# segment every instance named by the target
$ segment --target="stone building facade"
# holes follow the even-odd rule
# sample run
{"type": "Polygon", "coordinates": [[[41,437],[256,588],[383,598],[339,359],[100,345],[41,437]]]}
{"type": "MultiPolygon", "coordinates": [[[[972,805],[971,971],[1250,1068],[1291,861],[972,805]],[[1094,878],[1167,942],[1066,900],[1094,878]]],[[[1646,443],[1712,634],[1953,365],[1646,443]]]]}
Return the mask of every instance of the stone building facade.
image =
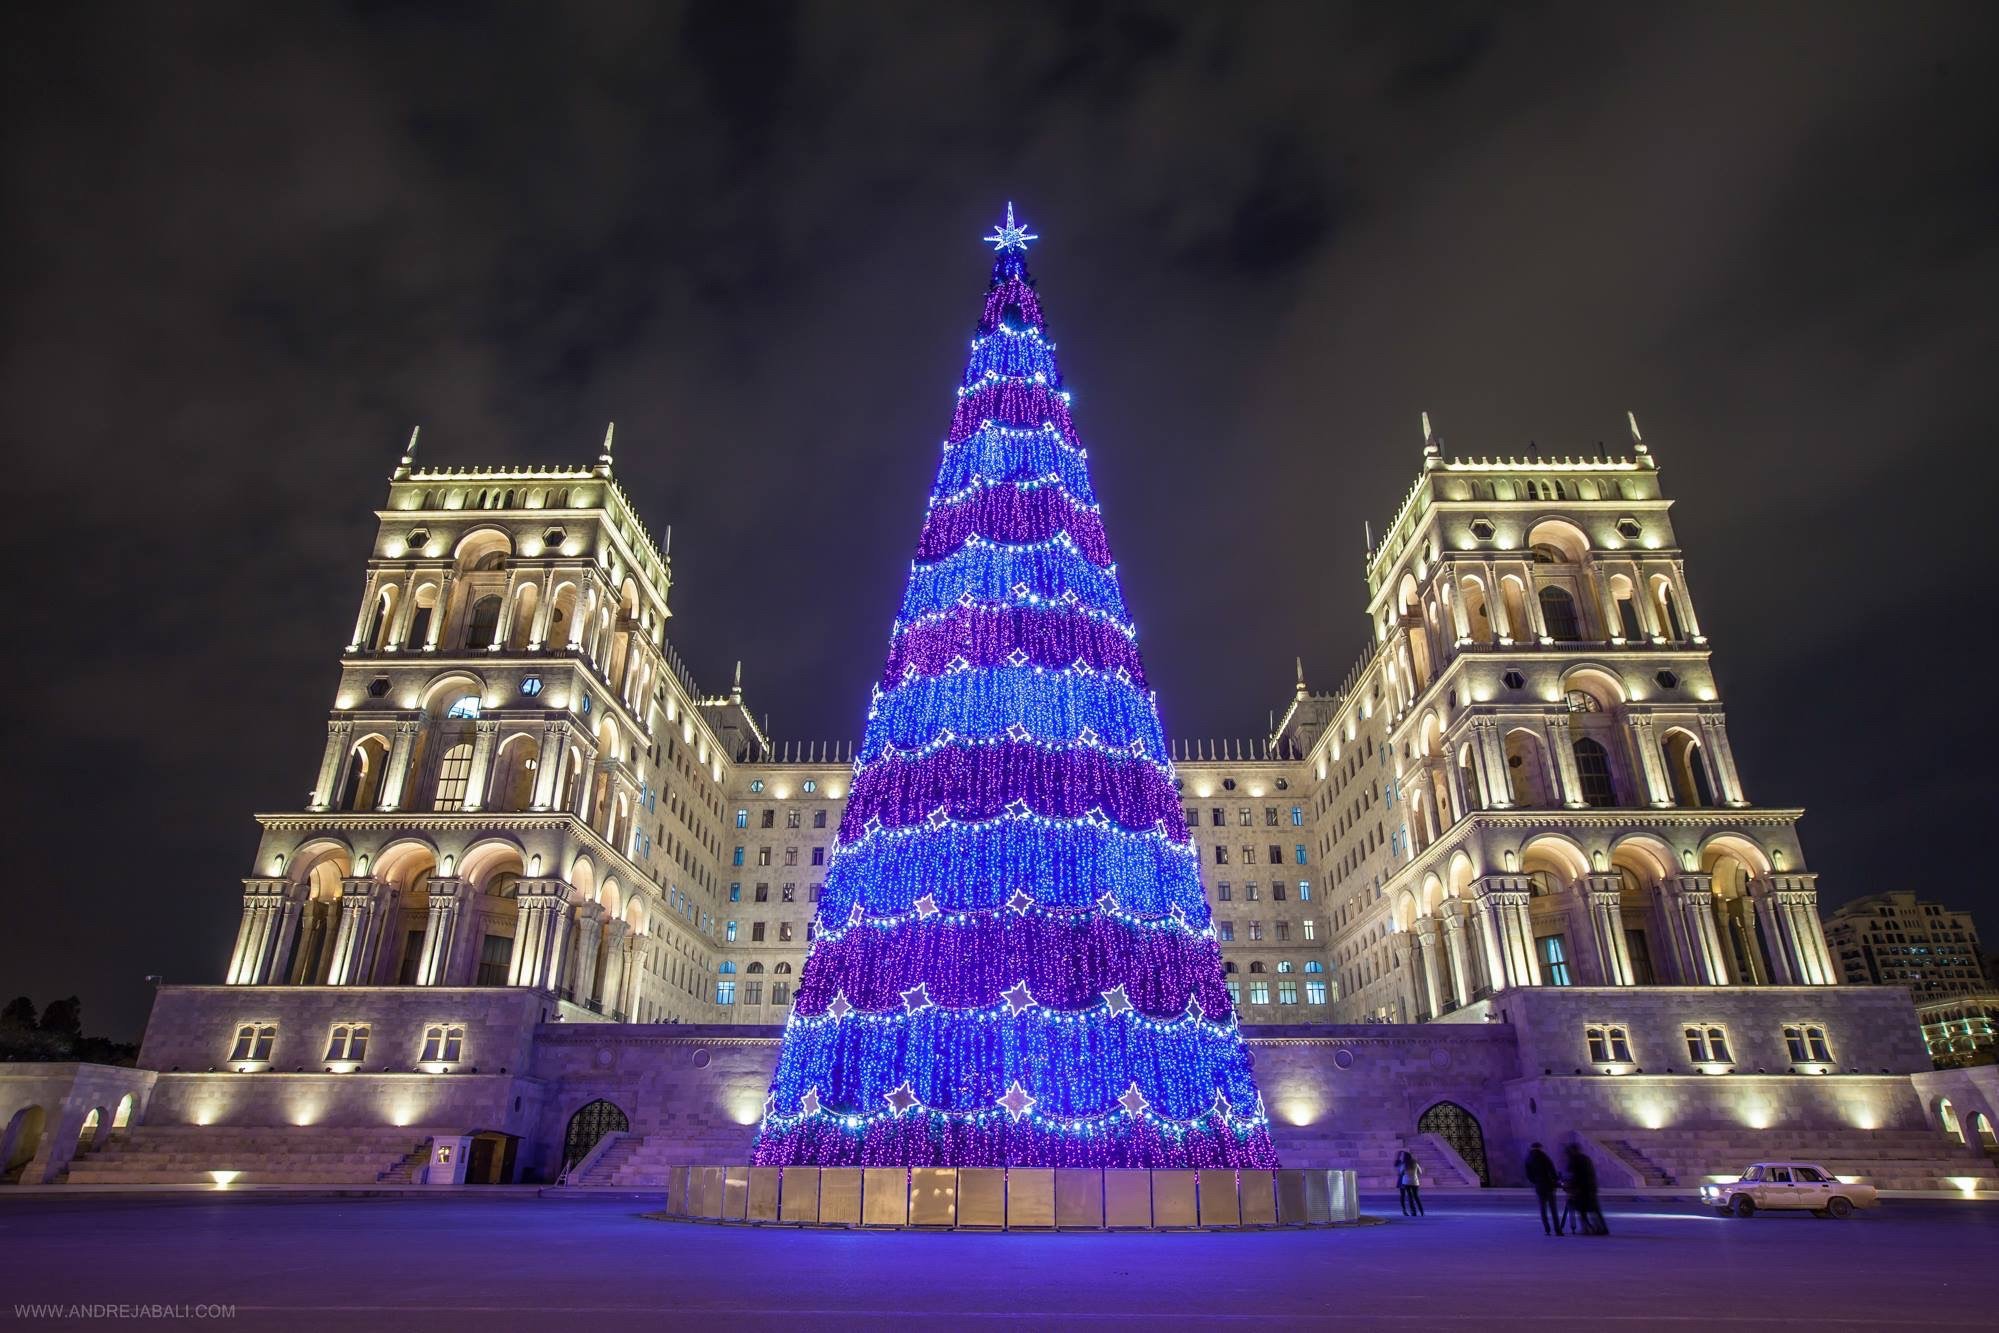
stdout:
{"type": "MultiPolygon", "coordinates": [[[[1906,992],[1841,985],[1791,808],[1756,804],[1745,790],[1659,471],[1634,422],[1628,456],[1565,460],[1448,458],[1427,428],[1421,474],[1364,563],[1369,650],[1334,691],[1297,686],[1269,734],[1250,742],[1182,742],[1174,760],[1229,975],[1284,1153],[1298,1165],[1359,1166],[1374,1179],[1399,1146],[1417,1146],[1460,1184],[1511,1180],[1524,1142],[1570,1135],[1599,1146],[1614,1178],[1645,1184],[1701,1174],[1773,1133],[1861,1164],[1895,1134],[1902,1180],[1991,1166],[1960,1159],[1909,1080],[1929,1064],[1906,992]]],[[[10,1167],[19,1178],[162,1179],[202,1169],[285,1179],[288,1159],[344,1179],[420,1175],[429,1144],[487,1142],[481,1173],[641,1183],[668,1164],[745,1152],[803,960],[852,769],[845,747],[773,742],[746,707],[741,675],[721,694],[698,689],[667,637],[672,566],[614,478],[610,434],[594,467],[425,468],[407,453],[390,479],[328,716],[323,756],[301,808],[267,813],[221,985],[163,987],[146,1037],[131,1124],[109,1138],[63,1141],[94,1091],[64,1097],[37,1157],[10,1128],[10,1167]]]]}

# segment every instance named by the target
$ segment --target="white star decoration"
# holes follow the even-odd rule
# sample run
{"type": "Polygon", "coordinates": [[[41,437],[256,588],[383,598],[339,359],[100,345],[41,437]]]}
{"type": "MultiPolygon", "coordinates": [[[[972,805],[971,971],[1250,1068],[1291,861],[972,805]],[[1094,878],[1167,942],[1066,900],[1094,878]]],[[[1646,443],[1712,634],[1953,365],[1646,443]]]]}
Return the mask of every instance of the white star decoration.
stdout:
{"type": "Polygon", "coordinates": [[[1134,1080],[1117,1100],[1127,1113],[1135,1118],[1143,1114],[1150,1105],[1134,1080]]]}
{"type": "Polygon", "coordinates": [[[800,1102],[800,1114],[809,1117],[818,1115],[822,1106],[815,1086],[807,1089],[800,1102]]]}
{"type": "Polygon", "coordinates": [[[1026,741],[1030,735],[1027,729],[1020,722],[1014,722],[1008,726],[1005,733],[1010,740],[1017,743],[1026,741]]]}
{"type": "Polygon", "coordinates": [[[871,835],[881,832],[882,826],[880,817],[871,815],[864,825],[864,834],[871,835]]]}
{"type": "Polygon", "coordinates": [[[1197,996],[1190,995],[1187,1011],[1197,1022],[1205,1018],[1205,1011],[1197,996]]]}
{"type": "Polygon", "coordinates": [[[1030,812],[1027,802],[1022,798],[1017,798],[1007,804],[1005,808],[1008,815],[1017,818],[1023,818],[1028,816],[1030,812]]]}
{"type": "Polygon", "coordinates": [[[965,657],[959,655],[952,658],[947,664],[946,670],[954,672],[962,672],[970,670],[971,665],[965,657]]]}
{"type": "Polygon", "coordinates": [[[1060,599],[1063,603],[1074,606],[1079,600],[1077,593],[1072,589],[1066,589],[1060,599]]]}
{"type": "Polygon", "coordinates": [[[1093,728],[1086,726],[1080,730],[1078,737],[1079,742],[1086,746],[1092,746],[1098,743],[1098,735],[1093,728]]]}
{"type": "Polygon", "coordinates": [[[1095,674],[1094,670],[1080,655],[1072,664],[1072,671],[1079,675],[1090,676],[1095,674]]]}
{"type": "Polygon", "coordinates": [[[1016,667],[1025,666],[1029,660],[1029,655],[1022,649],[1016,648],[1009,654],[1007,659],[1010,664],[1016,667]]]}
{"type": "Polygon", "coordinates": [[[950,824],[950,814],[945,806],[941,805],[936,808],[926,817],[926,821],[932,830],[941,830],[950,824]]]}
{"type": "Polygon", "coordinates": [[[934,898],[931,894],[926,894],[916,899],[913,905],[919,919],[926,919],[939,913],[939,909],[934,898]]]}
{"type": "Polygon", "coordinates": [[[1013,584],[1011,590],[1012,594],[1017,598],[1026,598],[1030,592],[1029,586],[1023,581],[1013,584]]]}
{"type": "Polygon", "coordinates": [[[1231,1122],[1233,1109],[1223,1090],[1218,1088],[1210,1112],[1225,1124],[1231,1122]]]}
{"type": "Polygon", "coordinates": [[[1037,1100],[1031,1095],[1017,1079],[1011,1085],[1006,1095],[999,1099],[997,1104],[1007,1111],[1012,1120],[1016,1123],[1032,1109],[1037,1100]]]}
{"type": "Polygon", "coordinates": [[[1034,899],[1025,889],[1017,888],[1007,901],[1006,906],[1009,910],[1024,916],[1034,905],[1034,899]]]}
{"type": "Polygon", "coordinates": [[[1003,993],[1002,997],[1006,1002],[1011,1013],[1016,1016],[1036,1004],[1035,1000],[1025,980],[1016,983],[1015,987],[1003,993]]]}
{"type": "Polygon", "coordinates": [[[1029,242],[1040,239],[1038,235],[1028,231],[1024,225],[1016,225],[1013,204],[1009,200],[1005,225],[996,225],[994,233],[982,239],[993,244],[996,252],[1003,252],[1016,249],[1025,253],[1029,242]]]}
{"type": "Polygon", "coordinates": [[[1115,1016],[1133,1007],[1126,996],[1124,986],[1121,984],[1103,993],[1110,1015],[1115,1016]]]}
{"type": "Polygon", "coordinates": [[[970,590],[966,590],[960,594],[957,600],[958,604],[966,608],[972,608],[976,603],[976,599],[970,590]]]}
{"type": "Polygon", "coordinates": [[[853,1010],[854,1006],[847,999],[842,991],[837,991],[835,996],[827,1006],[826,1012],[832,1016],[837,1023],[853,1010]]]}
{"type": "Polygon", "coordinates": [[[1168,914],[1177,926],[1185,927],[1187,923],[1186,913],[1179,903],[1173,903],[1168,914]]]}
{"type": "Polygon", "coordinates": [[[1107,891],[1095,901],[1100,911],[1108,915],[1117,913],[1120,909],[1119,901],[1112,892],[1107,891]]]}
{"type": "Polygon", "coordinates": [[[864,919],[865,914],[861,905],[857,902],[852,905],[847,923],[851,927],[860,925],[864,919]]]}
{"type": "Polygon", "coordinates": [[[768,1120],[776,1111],[776,1100],[774,1092],[768,1094],[763,1105],[763,1119],[768,1120]]]}
{"type": "Polygon", "coordinates": [[[1094,806],[1085,815],[1085,822],[1097,828],[1107,827],[1110,822],[1108,815],[1101,806],[1094,806]]]}
{"type": "Polygon", "coordinates": [[[891,1108],[892,1113],[898,1116],[918,1104],[919,1099],[906,1079],[903,1083],[885,1095],[885,1100],[891,1108]]]}
{"type": "Polygon", "coordinates": [[[914,1015],[926,1008],[931,1007],[933,1001],[928,997],[926,983],[920,981],[916,986],[900,993],[907,1014],[914,1015]]]}

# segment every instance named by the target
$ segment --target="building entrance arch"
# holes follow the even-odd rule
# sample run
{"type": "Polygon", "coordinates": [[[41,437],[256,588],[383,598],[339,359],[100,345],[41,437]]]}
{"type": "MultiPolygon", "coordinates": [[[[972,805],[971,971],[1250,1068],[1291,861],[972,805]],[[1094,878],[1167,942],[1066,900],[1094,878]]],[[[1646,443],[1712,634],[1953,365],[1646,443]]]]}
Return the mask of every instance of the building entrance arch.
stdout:
{"type": "Polygon", "coordinates": [[[570,1118],[565,1133],[563,1156],[563,1166],[565,1170],[584,1158],[606,1134],[629,1132],[629,1119],[621,1109],[609,1101],[601,1098],[582,1106],[570,1118]]]}
{"type": "Polygon", "coordinates": [[[1475,1116],[1465,1108],[1453,1102],[1443,1101],[1430,1107],[1419,1117],[1417,1128],[1419,1132],[1439,1136],[1473,1170],[1482,1188],[1491,1184],[1481,1124],[1475,1116]]]}

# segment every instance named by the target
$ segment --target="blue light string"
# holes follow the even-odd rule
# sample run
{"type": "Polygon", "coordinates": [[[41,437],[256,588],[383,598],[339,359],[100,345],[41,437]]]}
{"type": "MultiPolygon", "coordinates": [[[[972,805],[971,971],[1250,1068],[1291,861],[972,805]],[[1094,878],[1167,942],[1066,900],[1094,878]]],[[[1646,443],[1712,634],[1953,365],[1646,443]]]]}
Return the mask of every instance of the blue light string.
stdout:
{"type": "Polygon", "coordinates": [[[1106,1010],[1061,1011],[1032,1007],[1019,1014],[945,1010],[932,1005],[900,1024],[789,1023],[772,1089],[778,1116],[796,1116],[805,1090],[814,1087],[827,1110],[867,1114],[886,1109],[885,1096],[906,1080],[923,1105],[951,1111],[988,1111],[1016,1079],[1031,1090],[1041,1115],[1088,1117],[1122,1113],[1116,1099],[1135,1081],[1160,1117],[1189,1120],[1210,1111],[1218,1088],[1247,1117],[1258,1100],[1246,1050],[1234,1030],[1207,1024],[1162,1024],[1127,1011],[1112,1017],[1106,1010]]]}
{"type": "Polygon", "coordinates": [[[972,387],[993,375],[1028,380],[1040,376],[1053,387],[1061,388],[1061,374],[1055,353],[1056,346],[1039,330],[1031,328],[1017,330],[1002,326],[999,331],[973,338],[963,382],[963,387],[972,387]]]}
{"type": "Polygon", "coordinates": [[[1088,729],[1104,748],[1128,753],[1136,740],[1145,756],[1164,763],[1168,750],[1152,695],[1113,673],[1049,668],[1029,664],[950,671],[938,676],[917,676],[882,693],[872,705],[860,753],[862,764],[873,763],[887,744],[905,752],[932,742],[944,731],[963,738],[1007,738],[1008,727],[1019,724],[1034,741],[1059,744],[1075,743],[1088,729]]]}
{"type": "Polygon", "coordinates": [[[964,488],[977,476],[989,481],[1016,482],[1056,475],[1071,494],[1092,505],[1096,500],[1085,457],[1052,431],[1018,432],[989,427],[961,442],[946,445],[932,493],[948,494],[964,488]]]}
{"type": "Polygon", "coordinates": [[[898,618],[906,622],[924,614],[942,613],[968,594],[977,602],[1039,605],[1072,602],[1124,621],[1128,619],[1114,565],[1099,569],[1068,545],[1056,544],[1041,549],[1021,550],[975,546],[929,565],[913,566],[898,618]]]}
{"type": "Polygon", "coordinates": [[[847,921],[856,902],[871,914],[903,914],[928,893],[943,911],[992,910],[1002,906],[1020,889],[1045,908],[1082,910],[1110,893],[1124,911],[1143,917],[1165,917],[1176,903],[1196,931],[1208,925],[1209,913],[1191,843],[1174,843],[1156,835],[1136,835],[1081,823],[1054,829],[1021,819],[986,825],[952,824],[940,832],[923,828],[923,836],[896,837],[880,835],[837,849],[821,892],[820,921],[836,927],[847,921]]]}

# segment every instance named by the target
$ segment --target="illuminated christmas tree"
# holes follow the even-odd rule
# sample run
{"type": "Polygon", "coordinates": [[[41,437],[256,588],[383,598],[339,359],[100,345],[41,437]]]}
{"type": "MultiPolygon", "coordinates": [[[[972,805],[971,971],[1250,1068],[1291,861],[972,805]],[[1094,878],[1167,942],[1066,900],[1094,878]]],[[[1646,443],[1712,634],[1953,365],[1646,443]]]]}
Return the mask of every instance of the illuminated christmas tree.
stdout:
{"type": "Polygon", "coordinates": [[[768,1165],[1275,1166],[1267,1121],[1234,1013],[1159,719],[1025,256],[1030,234],[1009,207],[982,312],[824,887],[815,932],[760,1128],[754,1161],[768,1165]]]}

